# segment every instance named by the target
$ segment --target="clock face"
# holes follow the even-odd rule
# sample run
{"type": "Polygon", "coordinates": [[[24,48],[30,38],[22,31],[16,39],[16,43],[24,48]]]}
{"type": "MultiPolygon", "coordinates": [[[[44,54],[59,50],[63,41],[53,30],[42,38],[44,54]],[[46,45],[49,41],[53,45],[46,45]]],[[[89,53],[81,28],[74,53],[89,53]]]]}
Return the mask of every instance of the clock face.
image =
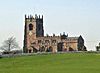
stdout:
{"type": "Polygon", "coordinates": [[[29,33],[30,37],[32,34],[31,30],[29,33]]]}

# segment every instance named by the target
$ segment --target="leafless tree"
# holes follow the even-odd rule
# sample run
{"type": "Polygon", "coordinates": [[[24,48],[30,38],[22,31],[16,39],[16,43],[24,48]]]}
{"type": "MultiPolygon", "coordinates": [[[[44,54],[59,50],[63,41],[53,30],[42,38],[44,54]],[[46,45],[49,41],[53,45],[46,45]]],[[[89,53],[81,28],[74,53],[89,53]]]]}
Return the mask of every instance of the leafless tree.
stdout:
{"type": "Polygon", "coordinates": [[[20,47],[19,46],[17,42],[16,43],[16,38],[12,37],[9,38],[3,42],[3,47],[2,45],[1,49],[7,51],[11,51],[11,49],[15,49],[20,47]]]}

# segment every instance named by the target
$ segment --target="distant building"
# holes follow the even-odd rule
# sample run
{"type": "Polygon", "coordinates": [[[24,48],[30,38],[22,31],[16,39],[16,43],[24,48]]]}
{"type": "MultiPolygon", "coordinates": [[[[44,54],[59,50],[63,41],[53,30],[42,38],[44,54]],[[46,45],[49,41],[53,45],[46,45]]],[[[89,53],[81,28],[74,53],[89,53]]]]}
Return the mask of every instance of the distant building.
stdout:
{"type": "Polygon", "coordinates": [[[86,47],[84,45],[84,40],[81,35],[78,37],[69,37],[67,33],[67,36],[64,32],[61,36],[61,33],[60,36],[56,36],[54,33],[53,36],[49,36],[49,35],[44,36],[43,20],[43,14],[42,17],[35,15],[35,19],[32,15],[28,16],[25,15],[25,22],[24,37],[24,43],[23,52],[26,53],[39,52],[37,51],[44,52],[52,52],[67,51],[86,51],[86,47]]]}

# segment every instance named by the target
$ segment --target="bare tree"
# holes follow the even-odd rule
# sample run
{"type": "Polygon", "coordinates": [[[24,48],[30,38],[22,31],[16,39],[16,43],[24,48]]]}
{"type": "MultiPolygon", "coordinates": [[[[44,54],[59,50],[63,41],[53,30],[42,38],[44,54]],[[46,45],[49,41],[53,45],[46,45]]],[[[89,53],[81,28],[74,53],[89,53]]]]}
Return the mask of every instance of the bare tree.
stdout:
{"type": "Polygon", "coordinates": [[[3,47],[2,45],[1,49],[7,51],[11,51],[11,49],[15,49],[20,47],[19,46],[17,42],[16,43],[16,38],[12,37],[9,38],[3,42],[3,47]]]}

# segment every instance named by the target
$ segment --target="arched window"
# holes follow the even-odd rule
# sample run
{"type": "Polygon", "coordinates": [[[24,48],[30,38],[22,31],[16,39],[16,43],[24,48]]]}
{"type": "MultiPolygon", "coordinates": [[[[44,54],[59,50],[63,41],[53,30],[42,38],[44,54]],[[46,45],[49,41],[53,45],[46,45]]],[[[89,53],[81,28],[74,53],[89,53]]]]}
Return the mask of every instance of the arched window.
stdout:
{"type": "Polygon", "coordinates": [[[29,30],[33,30],[33,25],[31,24],[29,24],[29,30]]]}

